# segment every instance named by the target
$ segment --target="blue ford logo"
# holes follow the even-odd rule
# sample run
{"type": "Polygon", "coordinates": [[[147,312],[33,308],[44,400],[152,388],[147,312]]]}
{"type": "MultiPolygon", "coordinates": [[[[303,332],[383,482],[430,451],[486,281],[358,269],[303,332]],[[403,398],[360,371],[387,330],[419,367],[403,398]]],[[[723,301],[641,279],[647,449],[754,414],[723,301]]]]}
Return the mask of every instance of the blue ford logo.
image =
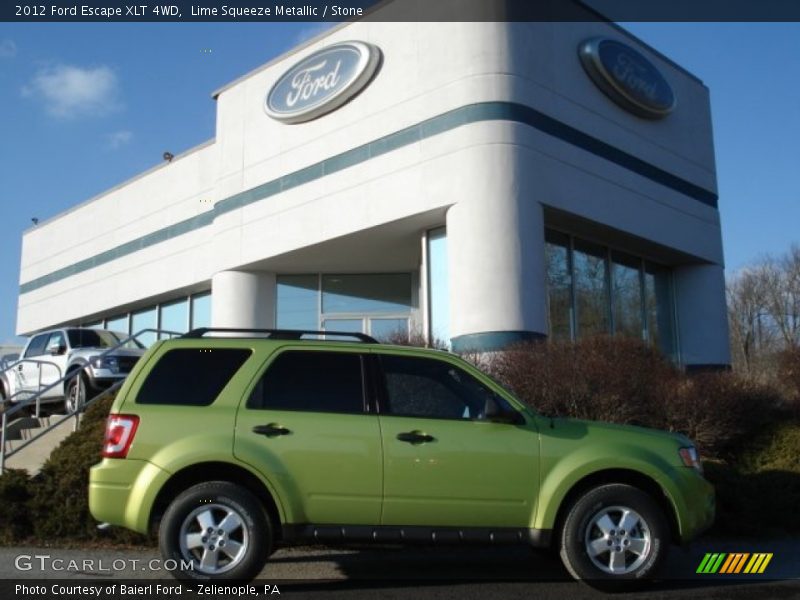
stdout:
{"type": "Polygon", "coordinates": [[[310,120],[332,111],[341,106],[368,84],[379,63],[380,53],[377,47],[361,42],[354,41],[336,44],[317,51],[296,64],[279,78],[270,90],[266,99],[265,110],[270,117],[286,123],[297,123],[310,120]]]}
{"type": "Polygon", "coordinates": [[[670,85],[656,67],[640,53],[631,47],[618,41],[607,38],[594,38],[584,41],[579,47],[579,55],[584,68],[597,86],[613,100],[627,110],[642,117],[654,119],[664,117],[674,110],[676,103],[676,97],[670,85]]]}

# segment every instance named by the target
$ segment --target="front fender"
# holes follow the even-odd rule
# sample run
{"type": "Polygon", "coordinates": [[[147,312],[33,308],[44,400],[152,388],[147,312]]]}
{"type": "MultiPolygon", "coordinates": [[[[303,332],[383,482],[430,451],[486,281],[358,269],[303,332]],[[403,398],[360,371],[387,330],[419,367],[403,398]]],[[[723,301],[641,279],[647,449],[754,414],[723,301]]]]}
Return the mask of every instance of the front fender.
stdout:
{"type": "Polygon", "coordinates": [[[651,479],[662,489],[677,516],[682,515],[681,496],[679,492],[677,478],[673,476],[676,468],[658,454],[636,445],[621,443],[605,443],[600,447],[588,444],[579,448],[553,462],[551,468],[543,471],[540,489],[540,498],[532,527],[542,529],[554,529],[560,508],[568,494],[578,482],[586,477],[598,472],[619,469],[633,471],[651,479]]]}

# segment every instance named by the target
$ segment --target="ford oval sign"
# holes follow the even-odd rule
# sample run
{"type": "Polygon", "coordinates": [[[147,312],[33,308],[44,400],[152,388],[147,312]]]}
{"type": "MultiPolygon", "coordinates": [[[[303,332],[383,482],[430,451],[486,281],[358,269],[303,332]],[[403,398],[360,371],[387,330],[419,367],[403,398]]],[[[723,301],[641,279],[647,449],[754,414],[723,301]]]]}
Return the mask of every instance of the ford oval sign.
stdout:
{"type": "Polygon", "coordinates": [[[341,106],[360,91],[369,82],[379,63],[380,52],[377,47],[362,42],[352,41],[337,44],[324,48],[303,59],[282,75],[269,91],[266,99],[265,110],[270,117],[286,123],[298,123],[310,120],[332,111],[341,106]]]}
{"type": "Polygon", "coordinates": [[[654,119],[664,117],[674,110],[676,103],[676,97],[670,85],[656,67],[640,53],[624,43],[608,38],[594,38],[584,41],[579,47],[579,55],[584,68],[595,83],[602,91],[618,104],[629,111],[642,117],[654,119]]]}

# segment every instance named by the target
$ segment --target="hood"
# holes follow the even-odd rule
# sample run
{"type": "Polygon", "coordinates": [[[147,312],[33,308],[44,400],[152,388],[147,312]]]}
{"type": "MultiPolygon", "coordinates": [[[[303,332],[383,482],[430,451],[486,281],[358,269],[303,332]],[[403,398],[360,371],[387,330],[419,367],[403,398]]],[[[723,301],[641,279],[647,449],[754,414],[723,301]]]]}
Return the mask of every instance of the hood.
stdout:
{"type": "MultiPolygon", "coordinates": [[[[108,350],[107,348],[93,347],[81,347],[71,351],[70,357],[81,356],[87,357],[99,355],[108,350]]],[[[110,353],[109,356],[119,356],[140,357],[145,353],[146,349],[134,349],[118,348],[110,353]]]]}

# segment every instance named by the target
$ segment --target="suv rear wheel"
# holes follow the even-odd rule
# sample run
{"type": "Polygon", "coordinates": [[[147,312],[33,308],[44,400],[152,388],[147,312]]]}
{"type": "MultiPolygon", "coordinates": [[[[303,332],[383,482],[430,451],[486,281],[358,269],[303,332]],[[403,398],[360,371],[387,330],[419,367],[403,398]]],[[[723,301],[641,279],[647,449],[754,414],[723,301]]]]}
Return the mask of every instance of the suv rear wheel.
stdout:
{"type": "Polygon", "coordinates": [[[649,495],[637,488],[622,484],[608,484],[593,489],[572,504],[565,520],[561,535],[560,554],[565,567],[576,578],[601,587],[608,587],[616,582],[625,585],[631,582],[653,577],[666,557],[669,541],[669,532],[662,510],[649,495]]]}
{"type": "Polygon", "coordinates": [[[233,580],[249,580],[257,576],[263,567],[272,545],[272,529],[267,515],[260,502],[247,490],[231,482],[216,481],[196,485],[186,490],[176,497],[166,510],[159,528],[159,543],[163,559],[175,560],[180,568],[171,574],[180,579],[233,580]],[[179,565],[191,563],[191,568],[183,569],[179,565]]]}

